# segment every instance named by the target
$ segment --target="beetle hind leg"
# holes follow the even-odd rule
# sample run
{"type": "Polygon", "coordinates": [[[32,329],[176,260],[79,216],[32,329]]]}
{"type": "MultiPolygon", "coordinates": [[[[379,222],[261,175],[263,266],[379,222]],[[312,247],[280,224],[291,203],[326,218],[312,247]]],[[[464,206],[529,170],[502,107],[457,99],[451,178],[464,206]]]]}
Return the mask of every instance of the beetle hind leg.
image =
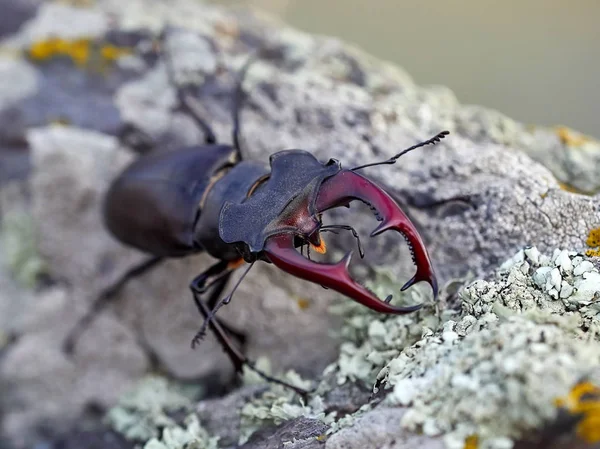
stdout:
{"type": "Polygon", "coordinates": [[[72,355],[76,344],[81,335],[87,328],[94,319],[105,307],[118,298],[119,293],[129,281],[145,273],[157,265],[165,259],[161,257],[153,256],[132,267],[122,275],[111,285],[102,291],[92,304],[90,308],[77,322],[68,334],[63,343],[62,349],[65,354],[72,355]]]}
{"type": "Polygon", "coordinates": [[[212,128],[199,112],[196,102],[186,91],[185,87],[177,82],[173,58],[167,48],[166,44],[169,32],[166,28],[161,34],[159,38],[160,42],[160,52],[164,58],[168,81],[175,91],[179,109],[186,113],[203,132],[205,137],[205,144],[217,144],[216,136],[212,128]]]}

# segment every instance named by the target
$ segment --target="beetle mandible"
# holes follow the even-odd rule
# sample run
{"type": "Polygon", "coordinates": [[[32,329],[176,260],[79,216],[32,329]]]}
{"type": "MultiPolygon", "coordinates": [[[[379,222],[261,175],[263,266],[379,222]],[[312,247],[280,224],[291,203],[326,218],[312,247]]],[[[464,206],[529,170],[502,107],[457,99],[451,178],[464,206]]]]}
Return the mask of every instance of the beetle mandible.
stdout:
{"type": "Polygon", "coordinates": [[[334,290],[380,313],[405,314],[421,309],[422,304],[405,307],[390,304],[391,295],[382,300],[350,277],[348,268],[352,252],[333,264],[315,262],[305,257],[295,249],[306,245],[321,252],[325,249],[320,233],[337,229],[351,230],[358,240],[357,232],[348,225],[323,226],[321,214],[330,209],[348,205],[355,200],[365,202],[381,224],[371,233],[371,238],[389,229],[402,233],[410,247],[417,273],[400,289],[404,290],[423,280],[431,285],[435,299],[437,295],[437,282],[427,250],[415,227],[394,199],[376,183],[356,172],[367,167],[395,163],[399,157],[414,149],[439,142],[450,132],[444,131],[429,139],[404,150],[387,160],[345,169],[333,158],[323,164],[307,151],[296,149],[279,151],[270,156],[269,164],[243,158],[240,142],[241,127],[240,113],[243,94],[242,83],[253,58],[251,57],[239,72],[233,99],[233,145],[218,144],[212,129],[198,113],[191,99],[174,80],[173,65],[167,52],[162,50],[169,79],[176,89],[178,102],[205,134],[205,143],[168,152],[143,155],[126,168],[112,183],[105,197],[103,213],[106,228],[121,242],[151,255],[146,261],[128,271],[114,284],[103,292],[65,340],[65,350],[71,353],[79,335],[94,317],[130,279],[147,271],[166,258],[178,258],[206,251],[219,261],[191,281],[190,288],[197,308],[204,317],[204,323],[192,342],[193,347],[210,327],[238,372],[246,365],[265,378],[304,393],[302,389],[273,378],[258,370],[233,343],[229,335],[237,335],[215,316],[216,311],[231,300],[234,291],[256,261],[271,263],[285,272],[334,290]],[[231,275],[244,261],[250,265],[229,294],[220,298],[231,275]],[[209,292],[206,303],[201,297],[209,292]]]}

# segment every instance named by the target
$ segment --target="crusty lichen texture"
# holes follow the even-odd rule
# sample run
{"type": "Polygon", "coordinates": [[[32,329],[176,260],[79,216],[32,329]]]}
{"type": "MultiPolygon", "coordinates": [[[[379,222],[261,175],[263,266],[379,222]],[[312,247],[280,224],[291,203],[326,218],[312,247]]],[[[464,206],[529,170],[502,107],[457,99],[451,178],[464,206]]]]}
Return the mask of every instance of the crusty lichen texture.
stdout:
{"type": "Polygon", "coordinates": [[[39,254],[34,240],[37,238],[33,219],[29,214],[23,211],[12,211],[3,215],[0,221],[0,233],[1,243],[4,253],[4,261],[14,278],[24,286],[31,288],[35,286],[39,276],[45,272],[46,264],[39,254]]]}
{"type": "MultiPolygon", "coordinates": [[[[462,307],[461,315],[445,322],[440,330],[427,332],[421,340],[388,362],[380,375],[387,388],[394,388],[385,401],[389,404],[409,407],[400,424],[404,429],[444,437],[447,447],[459,449],[471,444],[476,434],[479,448],[511,448],[515,440],[532,436],[557,416],[556,398],[566,395],[581,379],[596,376],[600,365],[600,347],[598,343],[598,306],[600,302],[600,273],[583,255],[558,249],[551,256],[542,254],[535,247],[522,250],[498,269],[490,281],[478,280],[461,291],[462,307]]],[[[588,432],[589,440],[595,436],[588,432]]]]}
{"type": "Polygon", "coordinates": [[[185,388],[172,383],[164,378],[156,376],[148,376],[140,382],[138,386],[123,397],[118,404],[107,413],[106,420],[110,427],[123,435],[127,439],[135,442],[148,443],[144,447],[150,449],[178,449],[182,448],[215,449],[217,439],[211,438],[199,424],[195,415],[191,414],[193,402],[192,398],[200,391],[198,387],[185,388]],[[171,415],[176,412],[182,412],[190,414],[184,421],[181,427],[171,415]]]}
{"type": "Polygon", "coordinates": [[[27,52],[28,56],[35,61],[45,61],[57,57],[67,57],[73,60],[75,64],[82,67],[89,63],[91,59],[95,59],[103,65],[114,62],[121,57],[132,53],[132,49],[125,47],[120,47],[106,43],[95,41],[89,38],[82,38],[69,40],[55,37],[35,42],[31,45],[27,52]]]}
{"type": "MultiPolygon", "coordinates": [[[[347,318],[341,331],[344,341],[338,361],[326,370],[326,375],[335,375],[339,385],[349,381],[359,381],[372,385],[376,377],[388,394],[383,404],[408,408],[397,428],[399,433],[408,431],[442,438],[449,449],[475,448],[502,449],[512,447],[515,441],[534,437],[544,428],[555,426],[559,408],[579,417],[574,431],[583,441],[596,442],[600,439],[594,426],[599,421],[598,401],[583,400],[577,392],[585,385],[596,392],[600,365],[598,314],[600,301],[600,273],[583,254],[557,249],[551,255],[543,254],[533,246],[518,252],[493,273],[489,280],[477,280],[460,291],[461,310],[440,309],[429,303],[421,312],[405,316],[381,316],[344,301],[337,310],[347,318]]],[[[310,404],[300,404],[297,398],[272,390],[244,408],[245,422],[257,427],[259,423],[271,423],[301,415],[317,417],[331,426],[329,434],[352,424],[368,407],[342,418],[323,412],[321,396],[314,395],[310,404]]],[[[371,288],[381,294],[397,288],[390,274],[380,271],[371,288]]],[[[424,299],[415,292],[411,301],[424,299]]],[[[322,384],[317,393],[324,393],[322,384]]]]}

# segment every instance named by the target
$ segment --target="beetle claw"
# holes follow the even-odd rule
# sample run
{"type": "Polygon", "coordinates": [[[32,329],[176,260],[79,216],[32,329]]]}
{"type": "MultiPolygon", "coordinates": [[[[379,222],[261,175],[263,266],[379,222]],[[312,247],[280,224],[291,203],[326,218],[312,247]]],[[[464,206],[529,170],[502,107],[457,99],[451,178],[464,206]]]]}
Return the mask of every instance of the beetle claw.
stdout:
{"type": "MultiPolygon", "coordinates": [[[[392,198],[382,189],[366,178],[353,172],[345,170],[324,181],[320,188],[315,204],[315,209],[320,213],[332,208],[345,205],[354,200],[360,200],[369,205],[381,223],[370,235],[375,236],[387,230],[392,229],[403,234],[410,246],[414,261],[417,266],[417,273],[401,288],[402,292],[417,282],[426,281],[431,285],[435,298],[437,294],[437,283],[431,262],[421,238],[412,223],[392,198]]],[[[265,243],[265,252],[269,260],[281,269],[293,275],[322,285],[337,291],[370,308],[381,313],[400,314],[413,312],[421,308],[423,304],[406,307],[391,306],[391,294],[383,301],[351,278],[348,268],[353,252],[347,253],[340,261],[334,264],[319,263],[306,259],[294,249],[294,235],[282,233],[268,238],[265,243]]]]}

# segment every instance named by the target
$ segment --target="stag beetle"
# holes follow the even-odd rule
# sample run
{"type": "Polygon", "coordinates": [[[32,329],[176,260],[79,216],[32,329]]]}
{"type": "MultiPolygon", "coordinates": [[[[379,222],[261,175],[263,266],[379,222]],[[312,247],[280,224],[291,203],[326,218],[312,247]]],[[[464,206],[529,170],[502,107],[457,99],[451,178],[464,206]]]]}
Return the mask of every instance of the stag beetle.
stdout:
{"type": "Polygon", "coordinates": [[[192,347],[199,342],[209,325],[238,372],[245,365],[267,379],[305,393],[300,389],[261,373],[231,341],[230,335],[238,335],[215,317],[216,310],[231,300],[233,293],[256,261],[271,263],[287,273],[332,289],[378,312],[389,314],[406,314],[420,309],[422,304],[406,307],[393,306],[390,295],[383,301],[351,278],[348,269],[352,251],[335,264],[315,262],[299,253],[296,248],[305,246],[324,252],[325,248],[320,233],[334,228],[350,230],[358,240],[356,232],[350,225],[323,226],[321,213],[359,200],[370,206],[380,224],[372,233],[372,237],[391,229],[402,234],[410,246],[417,273],[400,289],[405,290],[421,280],[429,283],[437,297],[437,281],[425,246],[415,227],[394,199],[374,182],[356,172],[362,169],[385,164],[394,164],[399,157],[417,148],[438,142],[449,133],[444,131],[399,153],[388,160],[345,169],[333,158],[323,164],[309,152],[298,149],[279,151],[270,156],[269,165],[242,157],[240,113],[243,94],[242,82],[254,58],[250,58],[238,74],[233,100],[233,145],[218,144],[211,128],[198,114],[190,96],[175,81],[172,64],[167,53],[163,51],[167,73],[177,92],[178,102],[205,134],[205,143],[164,153],[143,155],[127,167],[112,183],[105,197],[103,214],[106,227],[122,243],[152,255],[148,260],[130,270],[100,296],[65,340],[65,351],[72,352],[76,339],[95,314],[132,278],[150,269],[166,258],[178,258],[205,251],[219,261],[192,281],[190,286],[196,306],[204,317],[204,323],[192,342],[192,347]],[[245,262],[250,264],[229,295],[219,299],[232,273],[245,262]],[[206,303],[201,296],[212,289],[206,303]]]}

